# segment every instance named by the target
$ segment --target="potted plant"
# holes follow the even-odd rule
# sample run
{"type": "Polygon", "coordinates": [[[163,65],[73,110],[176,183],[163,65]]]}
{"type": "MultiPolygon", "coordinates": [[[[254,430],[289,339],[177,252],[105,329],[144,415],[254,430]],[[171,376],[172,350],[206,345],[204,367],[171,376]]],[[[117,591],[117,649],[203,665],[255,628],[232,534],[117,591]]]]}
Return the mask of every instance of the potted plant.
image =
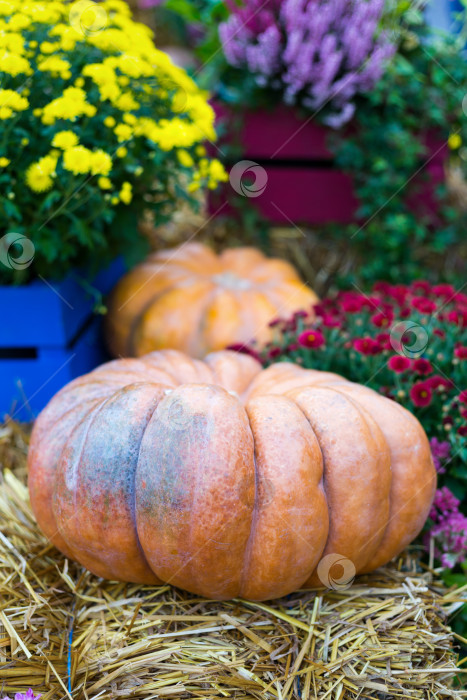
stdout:
{"type": "Polygon", "coordinates": [[[14,0],[1,9],[0,70],[0,296],[3,312],[0,348],[1,411],[13,410],[14,416],[24,418],[39,410],[53,393],[75,375],[91,369],[101,358],[95,338],[96,324],[93,320],[93,306],[102,311],[101,296],[113,285],[122,270],[119,255],[132,262],[145,253],[146,241],[138,232],[137,223],[143,212],[149,212],[156,223],[169,219],[181,198],[192,201],[193,193],[204,185],[211,188],[227,176],[218,160],[208,158],[202,142],[215,140],[214,113],[197,85],[154,46],[151,30],[133,21],[126,2],[111,0],[99,3],[58,1],[48,4],[34,0],[27,4],[14,0]]]}
{"type": "Polygon", "coordinates": [[[233,188],[255,199],[254,203],[268,220],[281,223],[305,221],[320,224],[330,220],[349,222],[357,206],[350,178],[334,168],[333,157],[326,142],[329,130],[349,123],[355,110],[355,98],[360,92],[370,89],[381,75],[386,59],[396,50],[386,31],[379,30],[383,7],[379,0],[336,4],[301,2],[248,0],[241,4],[228,0],[224,3],[207,0],[195,4],[196,11],[175,0],[166,0],[157,13],[175,11],[184,16],[191,31],[185,31],[188,39],[205,20],[217,19],[214,31],[217,44],[209,27],[195,50],[201,63],[197,73],[202,84],[210,84],[215,91],[214,104],[221,128],[225,125],[226,137],[223,142],[229,150],[229,161],[251,161],[258,166],[234,174],[233,188]],[[251,188],[246,182],[248,175],[258,180],[251,188]],[[267,180],[267,187],[262,188],[262,179],[267,180]]]}
{"type": "MultiPolygon", "coordinates": [[[[442,35],[430,28],[420,7],[400,1],[387,6],[375,1],[336,3],[285,0],[262,3],[258,0],[245,0],[241,3],[197,0],[204,10],[188,13],[182,0],[164,0],[163,7],[179,12],[202,39],[193,47],[200,63],[195,75],[198,81],[213,88],[220,132],[224,127],[222,150],[230,166],[242,161],[242,179],[236,169],[231,185],[221,193],[242,212],[256,207],[269,222],[310,226],[310,252],[317,237],[330,241],[352,262],[349,281],[371,281],[383,276],[398,279],[401,269],[408,276],[426,273],[427,266],[453,279],[462,277],[460,265],[466,207],[453,207],[448,183],[465,177],[467,127],[464,112],[465,36],[442,35]],[[199,18],[215,16],[217,21],[202,36],[199,18]]],[[[219,202],[213,197],[213,211],[219,202]]]]}
{"type": "Polygon", "coordinates": [[[426,273],[427,266],[453,280],[462,278],[459,253],[465,227],[465,207],[454,208],[446,183],[447,155],[451,151],[450,165],[466,177],[466,156],[464,144],[467,137],[463,80],[466,62],[462,51],[466,36],[437,35],[426,21],[421,10],[401,2],[392,4],[389,13],[382,3],[373,1],[337,4],[323,2],[321,12],[308,0],[271,2],[258,11],[260,2],[246,0],[241,7],[229,3],[230,15],[219,27],[222,53],[228,66],[219,68],[218,95],[223,104],[244,114],[236,158],[255,161],[267,172],[267,185],[261,193],[254,192],[254,203],[271,222],[317,225],[321,235],[345,247],[354,259],[352,273],[345,281],[370,281],[383,277],[398,280],[402,271],[409,277],[426,273]],[[265,110],[253,112],[250,106],[257,102],[261,94],[265,110]],[[270,138],[270,148],[263,142],[270,138]]]}

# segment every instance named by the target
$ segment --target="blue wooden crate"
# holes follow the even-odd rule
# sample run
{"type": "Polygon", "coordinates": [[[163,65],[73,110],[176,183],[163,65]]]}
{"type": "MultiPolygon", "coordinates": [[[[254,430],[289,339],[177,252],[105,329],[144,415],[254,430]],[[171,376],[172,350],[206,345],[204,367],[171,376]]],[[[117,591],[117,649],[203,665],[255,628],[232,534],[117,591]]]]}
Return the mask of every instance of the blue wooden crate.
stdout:
{"type": "MultiPolygon", "coordinates": [[[[7,413],[17,420],[31,420],[46,404],[57,391],[73,378],[89,371],[107,359],[101,335],[101,318],[93,314],[94,300],[78,281],[78,276],[71,276],[62,282],[51,285],[43,280],[37,280],[23,287],[0,287],[0,301],[2,312],[0,331],[0,419],[7,413]]],[[[108,268],[100,272],[91,285],[105,296],[124,272],[124,262],[119,258],[108,268]]]]}

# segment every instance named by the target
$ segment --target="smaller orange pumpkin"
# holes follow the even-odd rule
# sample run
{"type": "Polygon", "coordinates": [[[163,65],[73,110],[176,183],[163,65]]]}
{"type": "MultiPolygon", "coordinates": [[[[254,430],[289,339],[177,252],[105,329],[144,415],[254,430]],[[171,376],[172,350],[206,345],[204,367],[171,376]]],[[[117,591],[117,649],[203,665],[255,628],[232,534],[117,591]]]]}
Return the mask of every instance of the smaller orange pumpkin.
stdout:
{"type": "Polygon", "coordinates": [[[178,248],[155,253],[123,277],[111,295],[107,320],[107,339],[110,350],[116,356],[141,356],[155,350],[173,348],[198,358],[231,345],[247,343],[254,339],[263,344],[272,337],[268,323],[275,317],[288,316],[297,309],[309,309],[318,299],[314,292],[301,282],[295,269],[287,261],[266,258],[259,250],[246,247],[226,250],[219,255],[200,243],[188,243],[178,248]]]}

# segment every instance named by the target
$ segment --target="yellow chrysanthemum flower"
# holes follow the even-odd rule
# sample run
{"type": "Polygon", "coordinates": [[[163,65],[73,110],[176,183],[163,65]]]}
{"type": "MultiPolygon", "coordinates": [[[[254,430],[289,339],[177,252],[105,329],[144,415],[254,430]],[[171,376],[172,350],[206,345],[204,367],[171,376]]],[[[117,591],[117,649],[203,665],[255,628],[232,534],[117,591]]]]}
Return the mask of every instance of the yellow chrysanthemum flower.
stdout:
{"type": "Polygon", "coordinates": [[[0,167],[5,168],[3,167],[7,167],[10,163],[11,162],[8,158],[4,157],[0,157],[0,167]]]}
{"type": "Polygon", "coordinates": [[[21,74],[27,75],[31,75],[33,71],[29,62],[27,59],[17,54],[6,51],[0,51],[0,71],[14,77],[21,74]]]}
{"type": "Polygon", "coordinates": [[[82,71],[82,76],[91,77],[96,84],[100,86],[116,82],[116,74],[112,67],[105,63],[97,63],[89,64],[84,67],[82,71]]]}
{"type": "Polygon", "coordinates": [[[56,133],[52,141],[52,146],[65,150],[77,145],[79,141],[78,136],[73,132],[69,130],[67,130],[56,133]]]}
{"type": "Polygon", "coordinates": [[[91,173],[94,175],[101,175],[105,176],[108,175],[112,168],[112,159],[110,155],[101,149],[93,152],[91,158],[91,173]]]}
{"type": "Polygon", "coordinates": [[[456,134],[451,134],[448,139],[448,147],[452,150],[457,150],[462,144],[462,140],[459,134],[455,133],[456,134]]]}
{"type": "Polygon", "coordinates": [[[126,141],[130,139],[133,133],[132,128],[126,124],[122,123],[115,126],[114,132],[120,142],[126,141]]]}
{"type": "Polygon", "coordinates": [[[32,19],[25,14],[18,13],[10,17],[8,24],[8,29],[15,32],[23,30],[29,28],[33,22],[32,23],[32,19]]]}
{"type": "Polygon", "coordinates": [[[140,105],[133,97],[130,92],[126,92],[116,97],[115,101],[115,105],[119,110],[123,112],[127,112],[139,109],[140,105]]]}
{"type": "Polygon", "coordinates": [[[67,79],[71,77],[71,65],[68,61],[57,56],[50,56],[43,60],[38,63],[38,70],[44,72],[50,72],[54,76],[59,76],[63,78],[63,79],[67,79]]]}
{"type": "Polygon", "coordinates": [[[45,106],[43,110],[42,119],[43,123],[48,124],[52,124],[58,119],[62,119],[74,121],[81,116],[94,116],[97,109],[86,101],[86,93],[81,88],[73,87],[67,87],[64,91],[62,96],[55,99],[45,106]]]}
{"type": "Polygon", "coordinates": [[[25,42],[24,38],[21,34],[14,31],[11,25],[11,19],[10,22],[3,27],[3,31],[0,32],[0,48],[21,56],[25,54],[25,42]]]}
{"type": "Polygon", "coordinates": [[[189,152],[183,149],[179,149],[178,151],[177,149],[177,157],[181,165],[188,168],[192,167],[194,165],[194,161],[192,157],[189,152]]]}
{"type": "Polygon", "coordinates": [[[132,113],[125,113],[123,116],[123,121],[128,124],[132,126],[136,125],[138,120],[137,119],[132,113]]]}
{"type": "Polygon", "coordinates": [[[0,89],[0,120],[5,120],[11,118],[16,112],[25,111],[29,106],[28,100],[15,91],[8,89],[0,89]]]}
{"type": "Polygon", "coordinates": [[[225,182],[229,180],[229,176],[224,167],[222,163],[218,159],[213,159],[210,163],[208,172],[209,176],[208,183],[208,189],[215,189],[219,182],[225,182]]]}
{"type": "Polygon", "coordinates": [[[104,190],[108,190],[112,188],[112,184],[111,180],[107,177],[99,177],[97,182],[99,187],[104,190]]]}
{"type": "Polygon", "coordinates": [[[54,157],[49,155],[42,158],[37,162],[32,164],[26,171],[26,182],[29,188],[34,191],[40,193],[48,190],[52,187],[53,183],[52,177],[55,173],[57,162],[54,157]]]}
{"type": "Polygon", "coordinates": [[[67,170],[76,175],[81,174],[85,174],[91,171],[93,152],[81,145],[67,149],[64,153],[63,160],[63,167],[67,170]]]}
{"type": "Polygon", "coordinates": [[[55,43],[45,41],[41,43],[40,48],[40,52],[43,54],[48,55],[52,54],[56,52],[57,46],[55,43]]]}
{"type": "Polygon", "coordinates": [[[129,205],[132,200],[132,187],[131,183],[127,182],[124,182],[121,189],[119,193],[119,197],[120,199],[123,203],[129,205]]]}

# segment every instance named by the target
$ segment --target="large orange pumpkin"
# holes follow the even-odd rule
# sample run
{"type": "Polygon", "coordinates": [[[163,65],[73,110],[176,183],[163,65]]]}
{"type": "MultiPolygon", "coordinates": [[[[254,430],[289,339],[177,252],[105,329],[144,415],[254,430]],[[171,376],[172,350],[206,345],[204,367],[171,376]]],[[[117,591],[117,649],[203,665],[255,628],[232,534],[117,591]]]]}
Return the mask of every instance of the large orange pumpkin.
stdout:
{"type": "Polygon", "coordinates": [[[418,534],[427,516],[435,488],[435,472],[426,435],[417,420],[401,406],[367,388],[330,373],[307,370],[283,362],[264,370],[253,358],[227,351],[210,354],[203,363],[176,351],[160,351],[139,359],[115,360],[70,383],[53,398],[34,425],[29,456],[29,485],[33,509],[43,531],[58,548],[102,577],[148,583],[168,582],[209,598],[226,599],[237,596],[260,600],[281,596],[303,586],[321,585],[315,568],[328,553],[350,559],[357,572],[367,572],[391,560],[418,534]]]}
{"type": "Polygon", "coordinates": [[[171,348],[185,352],[193,357],[203,358],[208,352],[219,350],[234,344],[249,343],[253,338],[262,344],[270,339],[271,333],[268,323],[277,316],[289,317],[293,311],[311,307],[317,300],[317,296],[301,282],[294,268],[284,260],[266,258],[260,251],[253,248],[228,249],[218,256],[210,248],[198,243],[188,243],[176,249],[155,253],[123,277],[110,298],[107,319],[107,336],[109,348],[114,356],[140,356],[155,350],[171,348]]]}

